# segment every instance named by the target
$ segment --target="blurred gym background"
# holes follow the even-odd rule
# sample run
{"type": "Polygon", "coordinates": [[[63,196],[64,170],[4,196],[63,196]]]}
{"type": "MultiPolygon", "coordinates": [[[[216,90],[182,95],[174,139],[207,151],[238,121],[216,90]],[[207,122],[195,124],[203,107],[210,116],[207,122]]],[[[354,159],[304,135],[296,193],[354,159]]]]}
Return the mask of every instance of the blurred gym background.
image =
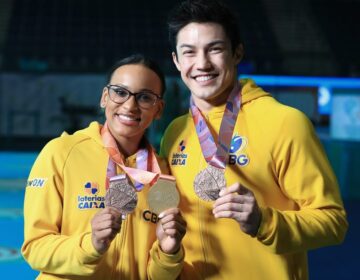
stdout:
{"type": "MultiPolygon", "coordinates": [[[[86,126],[93,120],[102,121],[102,114],[98,106],[101,93],[105,83],[105,73],[116,60],[133,53],[140,52],[150,56],[159,62],[166,74],[167,87],[165,112],[162,120],[156,122],[149,130],[148,135],[151,142],[158,148],[163,131],[173,118],[187,111],[189,95],[172,63],[170,47],[167,40],[166,15],[178,0],[154,1],[134,0],[130,1],[110,0],[0,0],[0,230],[0,278],[7,276],[17,276],[22,279],[34,279],[37,274],[22,259],[19,251],[23,238],[23,222],[22,207],[25,183],[32,164],[40,150],[49,140],[60,135],[64,131],[70,133],[86,126]]],[[[312,120],[338,178],[350,222],[349,232],[343,245],[325,248],[309,252],[310,279],[354,279],[357,271],[360,227],[359,219],[360,201],[360,24],[359,18],[360,0],[231,0],[227,1],[239,15],[239,21],[245,48],[245,56],[239,67],[241,76],[250,77],[284,103],[302,110],[312,120]]]]}

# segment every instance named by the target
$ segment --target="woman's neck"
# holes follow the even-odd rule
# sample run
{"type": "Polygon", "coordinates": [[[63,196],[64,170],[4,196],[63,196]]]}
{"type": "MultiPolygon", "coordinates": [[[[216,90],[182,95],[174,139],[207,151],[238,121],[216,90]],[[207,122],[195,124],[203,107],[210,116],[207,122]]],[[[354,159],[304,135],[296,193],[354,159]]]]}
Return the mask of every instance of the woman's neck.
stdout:
{"type": "Polygon", "coordinates": [[[134,154],[138,151],[142,137],[138,139],[121,137],[122,138],[116,139],[116,140],[118,148],[122,155],[126,158],[134,154]]]}

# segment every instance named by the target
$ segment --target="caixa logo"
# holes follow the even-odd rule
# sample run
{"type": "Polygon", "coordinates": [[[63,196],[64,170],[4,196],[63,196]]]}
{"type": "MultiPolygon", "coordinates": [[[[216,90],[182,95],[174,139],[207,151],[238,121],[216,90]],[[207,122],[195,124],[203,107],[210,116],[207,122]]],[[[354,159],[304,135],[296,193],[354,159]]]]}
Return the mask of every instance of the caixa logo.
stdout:
{"type": "Polygon", "coordinates": [[[95,182],[89,181],[83,185],[84,189],[85,195],[78,195],[77,200],[79,209],[84,210],[96,208],[105,208],[105,200],[104,196],[99,196],[97,195],[99,191],[99,184],[95,182]]]}
{"type": "Polygon", "coordinates": [[[178,147],[177,152],[176,152],[172,154],[171,163],[172,166],[178,165],[179,166],[185,166],[188,156],[186,152],[185,153],[186,145],[186,141],[182,139],[178,145],[178,147]]]}
{"type": "Polygon", "coordinates": [[[228,164],[233,165],[245,166],[249,163],[249,159],[248,157],[243,151],[247,146],[248,143],[247,138],[240,136],[235,135],[232,139],[229,151],[229,159],[228,164]]]}

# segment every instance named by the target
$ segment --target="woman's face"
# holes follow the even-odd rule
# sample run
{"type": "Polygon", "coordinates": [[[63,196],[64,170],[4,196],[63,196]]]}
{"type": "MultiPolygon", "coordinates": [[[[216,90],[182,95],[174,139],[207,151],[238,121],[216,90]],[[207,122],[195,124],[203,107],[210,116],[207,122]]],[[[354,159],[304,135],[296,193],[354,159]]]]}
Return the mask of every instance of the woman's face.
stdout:
{"type": "MultiPolygon", "coordinates": [[[[116,94],[113,92],[109,93],[109,88],[104,87],[102,97],[100,103],[101,107],[105,109],[105,115],[108,126],[111,133],[116,140],[121,143],[123,140],[136,141],[140,141],[147,127],[149,127],[154,119],[158,119],[161,115],[164,103],[162,99],[158,99],[154,105],[149,108],[145,109],[139,106],[134,96],[130,96],[128,100],[121,104],[116,103],[110,98],[110,94],[116,94]]],[[[120,67],[115,70],[110,81],[109,85],[119,86],[126,89],[132,93],[147,92],[153,93],[160,97],[162,87],[161,80],[155,72],[143,65],[139,64],[128,64],[120,67]]]]}

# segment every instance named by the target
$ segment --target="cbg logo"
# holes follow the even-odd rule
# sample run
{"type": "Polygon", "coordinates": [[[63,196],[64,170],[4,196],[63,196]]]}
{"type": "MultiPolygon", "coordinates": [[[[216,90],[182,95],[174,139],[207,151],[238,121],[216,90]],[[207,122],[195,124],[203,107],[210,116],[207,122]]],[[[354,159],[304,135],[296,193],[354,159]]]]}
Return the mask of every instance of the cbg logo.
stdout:
{"type": "Polygon", "coordinates": [[[241,152],[246,148],[246,147],[248,143],[247,138],[240,136],[235,135],[232,139],[229,151],[229,164],[234,165],[236,164],[241,166],[245,166],[249,163],[249,159],[247,155],[241,152]]]}

